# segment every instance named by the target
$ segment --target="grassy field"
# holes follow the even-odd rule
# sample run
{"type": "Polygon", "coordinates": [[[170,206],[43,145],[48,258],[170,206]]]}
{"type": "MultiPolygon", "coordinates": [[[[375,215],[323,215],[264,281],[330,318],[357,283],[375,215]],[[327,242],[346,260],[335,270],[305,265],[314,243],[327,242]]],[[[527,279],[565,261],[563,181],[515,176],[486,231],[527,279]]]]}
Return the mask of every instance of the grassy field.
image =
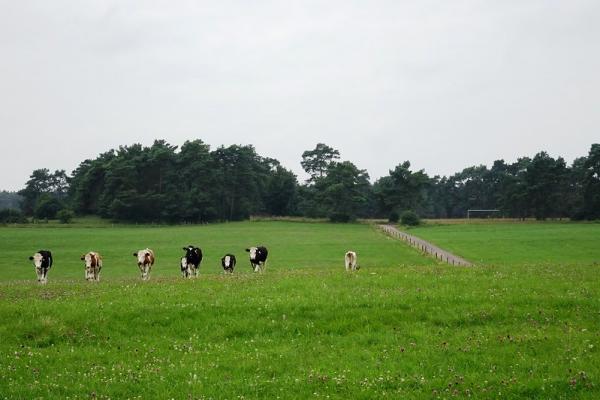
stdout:
{"type": "Polygon", "coordinates": [[[556,264],[565,266],[576,265],[600,265],[600,224],[557,222],[538,223],[534,222],[517,223],[505,223],[499,222],[487,223],[476,220],[459,224],[430,224],[410,230],[410,233],[434,243],[443,248],[480,265],[541,265],[556,264]]]}
{"type": "Polygon", "coordinates": [[[598,398],[600,394],[600,274],[597,267],[582,260],[580,248],[566,248],[578,262],[565,265],[509,262],[487,267],[455,268],[437,263],[366,225],[343,225],[279,222],[254,222],[190,227],[0,228],[0,398],[174,398],[178,399],[303,398],[541,398],[598,398]],[[199,279],[187,281],[178,277],[179,248],[192,242],[201,245],[207,254],[199,279]],[[41,247],[53,249],[57,264],[46,286],[37,285],[27,255],[41,247]],[[93,248],[106,254],[105,274],[99,284],[85,283],[79,253],[93,248]],[[140,282],[131,252],[147,245],[156,249],[158,261],[150,282],[140,282]],[[251,274],[243,248],[256,243],[265,243],[271,250],[267,274],[251,274]],[[221,275],[218,260],[225,251],[234,251],[240,259],[234,276],[221,275]],[[361,270],[351,274],[343,272],[342,254],[350,247],[358,251],[361,270]]]}
{"type": "Polygon", "coordinates": [[[104,257],[104,267],[101,273],[103,279],[138,278],[139,272],[133,252],[148,247],[155,251],[156,260],[151,277],[174,277],[180,275],[179,260],[184,254],[182,247],[192,244],[202,247],[204,255],[201,270],[202,274],[222,273],[220,258],[227,253],[234,253],[238,259],[237,271],[251,272],[250,266],[245,248],[259,244],[267,246],[269,253],[267,269],[276,271],[303,268],[343,268],[344,253],[351,248],[360,253],[359,264],[366,266],[396,267],[400,265],[431,264],[435,262],[424,258],[416,251],[400,246],[374,228],[366,225],[283,222],[247,222],[207,225],[146,227],[101,225],[81,227],[48,227],[0,228],[0,281],[11,279],[30,279],[35,276],[32,264],[27,258],[37,250],[48,249],[52,251],[55,264],[49,274],[49,279],[83,279],[84,273],[81,255],[89,250],[99,251],[104,257]]]}

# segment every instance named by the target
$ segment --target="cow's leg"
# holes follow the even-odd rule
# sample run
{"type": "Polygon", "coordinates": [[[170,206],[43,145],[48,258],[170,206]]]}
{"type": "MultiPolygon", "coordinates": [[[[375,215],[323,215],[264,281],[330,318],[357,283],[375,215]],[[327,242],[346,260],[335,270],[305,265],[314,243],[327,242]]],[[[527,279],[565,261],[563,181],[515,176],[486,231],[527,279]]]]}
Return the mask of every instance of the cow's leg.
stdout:
{"type": "Polygon", "coordinates": [[[148,280],[148,270],[147,266],[143,264],[143,265],[140,266],[141,273],[142,277],[142,280],[148,280]]]}

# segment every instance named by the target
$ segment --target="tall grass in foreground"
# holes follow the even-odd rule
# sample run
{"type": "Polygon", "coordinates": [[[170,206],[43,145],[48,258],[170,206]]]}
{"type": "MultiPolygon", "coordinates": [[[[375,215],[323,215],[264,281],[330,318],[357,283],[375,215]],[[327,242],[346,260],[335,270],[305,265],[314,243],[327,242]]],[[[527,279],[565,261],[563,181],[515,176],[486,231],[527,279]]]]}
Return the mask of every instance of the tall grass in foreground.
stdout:
{"type": "Polygon", "coordinates": [[[0,392],[4,398],[291,398],[321,397],[342,398],[440,398],[473,396],[477,398],[597,398],[600,394],[600,328],[598,272],[592,268],[520,267],[456,269],[448,266],[420,267],[376,268],[348,274],[340,270],[311,269],[275,272],[261,275],[207,276],[191,281],[163,277],[144,284],[133,278],[111,283],[51,282],[45,287],[23,282],[2,283],[0,287],[0,392]]]}

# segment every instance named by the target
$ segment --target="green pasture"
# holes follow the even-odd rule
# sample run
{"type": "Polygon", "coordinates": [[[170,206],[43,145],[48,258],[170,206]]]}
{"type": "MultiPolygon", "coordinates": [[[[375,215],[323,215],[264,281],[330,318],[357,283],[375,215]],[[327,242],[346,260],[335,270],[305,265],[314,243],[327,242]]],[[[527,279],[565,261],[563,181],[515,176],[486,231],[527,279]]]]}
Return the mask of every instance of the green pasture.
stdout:
{"type": "Polygon", "coordinates": [[[542,222],[485,223],[475,220],[475,223],[449,224],[439,225],[434,223],[411,229],[410,233],[432,242],[441,247],[480,265],[542,265],[555,264],[564,266],[579,265],[600,265],[600,223],[542,222]]]}
{"type": "MultiPolygon", "coordinates": [[[[558,262],[535,263],[501,262],[470,268],[459,268],[437,263],[369,225],[279,222],[248,222],[216,225],[180,227],[86,227],[0,228],[0,398],[115,399],[276,399],[333,398],[346,399],[403,398],[600,399],[600,267],[584,260],[586,248],[566,247],[576,262],[565,265],[558,262]],[[199,279],[188,280],[178,277],[177,261],[183,245],[192,243],[201,245],[207,255],[199,279]],[[40,247],[54,251],[57,265],[45,286],[38,285],[27,255],[40,247]],[[101,283],[85,283],[79,253],[93,248],[107,255],[101,283]],[[158,260],[150,282],[140,281],[131,252],[146,245],[155,248],[158,260]],[[251,274],[243,248],[260,242],[270,248],[269,265],[265,274],[251,274]],[[221,275],[218,261],[223,253],[232,251],[239,257],[235,275],[221,275]],[[343,254],[349,247],[357,251],[362,268],[354,274],[343,271],[343,254]]],[[[566,224],[576,231],[581,225],[566,224]]],[[[424,229],[434,232],[444,226],[424,229]]]]}
{"type": "Polygon", "coordinates": [[[180,276],[179,261],[184,254],[182,247],[192,244],[202,248],[204,256],[200,274],[222,273],[221,257],[227,253],[234,253],[238,261],[236,272],[251,272],[246,248],[259,244],[267,246],[269,250],[267,268],[274,271],[301,268],[344,269],[344,253],[351,248],[359,253],[359,264],[368,267],[397,267],[403,265],[433,265],[435,261],[422,257],[418,251],[399,245],[372,226],[356,224],[331,224],[271,221],[273,222],[246,222],[206,225],[172,226],[119,226],[103,225],[80,227],[10,227],[0,228],[0,280],[31,279],[35,277],[34,269],[28,257],[38,250],[47,249],[52,251],[54,263],[48,279],[83,279],[84,269],[80,256],[87,251],[99,251],[105,261],[100,279],[138,278],[139,272],[133,252],[148,247],[155,251],[156,262],[152,270],[151,278],[180,276]]]}

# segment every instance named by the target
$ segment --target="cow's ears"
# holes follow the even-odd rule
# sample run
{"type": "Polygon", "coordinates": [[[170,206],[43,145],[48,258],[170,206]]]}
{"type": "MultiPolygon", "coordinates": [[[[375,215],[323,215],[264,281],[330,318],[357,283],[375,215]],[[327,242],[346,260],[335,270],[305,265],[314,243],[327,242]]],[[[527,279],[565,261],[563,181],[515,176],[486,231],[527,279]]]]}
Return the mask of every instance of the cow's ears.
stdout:
{"type": "Polygon", "coordinates": [[[33,260],[34,258],[35,257],[31,256],[30,255],[29,260],[33,260]]]}
{"type": "Polygon", "coordinates": [[[85,257],[83,254],[80,259],[83,261],[84,259],[85,261],[85,257]]]}
{"type": "Polygon", "coordinates": [[[133,253],[133,256],[137,257],[138,255],[137,251],[136,253],[133,253]]]}
{"type": "Polygon", "coordinates": [[[250,249],[248,248],[245,249],[246,252],[250,252],[250,249]]]}
{"type": "Polygon", "coordinates": [[[185,247],[181,248],[185,251],[186,251],[189,249],[185,247]]]}

